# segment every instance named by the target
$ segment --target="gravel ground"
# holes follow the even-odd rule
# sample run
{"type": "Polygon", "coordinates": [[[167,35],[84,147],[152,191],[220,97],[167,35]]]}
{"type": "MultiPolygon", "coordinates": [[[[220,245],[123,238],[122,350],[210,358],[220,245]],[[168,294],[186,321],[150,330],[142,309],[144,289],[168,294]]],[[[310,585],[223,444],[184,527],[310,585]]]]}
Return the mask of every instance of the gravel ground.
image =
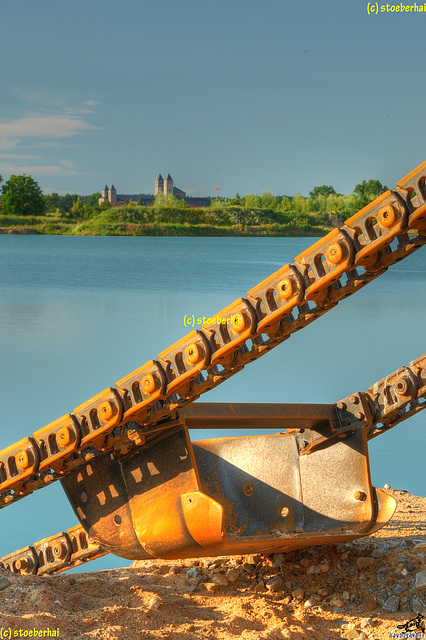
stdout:
{"type": "Polygon", "coordinates": [[[385,487],[398,501],[398,509],[389,524],[373,536],[347,544],[320,546],[286,554],[186,560],[135,562],[134,567],[89,573],[41,577],[31,576],[18,577],[0,570],[0,637],[58,637],[64,640],[99,638],[107,640],[167,639],[186,640],[214,639],[223,640],[281,640],[287,638],[294,640],[363,639],[388,640],[390,634],[405,632],[396,627],[414,618],[426,624],[426,499],[385,487]]]}

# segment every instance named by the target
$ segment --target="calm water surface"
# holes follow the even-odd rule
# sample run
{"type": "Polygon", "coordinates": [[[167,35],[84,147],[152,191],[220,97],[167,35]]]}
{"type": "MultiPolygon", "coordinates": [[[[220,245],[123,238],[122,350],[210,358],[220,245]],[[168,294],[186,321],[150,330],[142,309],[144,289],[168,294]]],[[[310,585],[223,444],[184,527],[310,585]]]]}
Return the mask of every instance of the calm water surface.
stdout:
{"type": "MultiPolygon", "coordinates": [[[[183,325],[183,315],[212,316],[306,248],[314,240],[306,238],[168,238],[17,236],[0,235],[0,310],[1,398],[0,447],[5,447],[68,412],[148,360],[188,332],[183,325]]],[[[313,324],[205,396],[204,400],[220,402],[334,402],[350,393],[367,388],[371,383],[425,352],[426,286],[426,252],[425,248],[398,265],[313,324]]],[[[385,483],[425,496],[426,490],[424,463],[426,411],[370,443],[370,458],[373,484],[380,487],[385,483]]],[[[0,540],[0,556],[76,524],[75,517],[58,483],[0,512],[3,534],[0,540]]],[[[126,561],[109,556],[88,565],[88,570],[125,565],[126,561]]],[[[195,433],[194,440],[212,436],[210,432],[195,433]]]]}

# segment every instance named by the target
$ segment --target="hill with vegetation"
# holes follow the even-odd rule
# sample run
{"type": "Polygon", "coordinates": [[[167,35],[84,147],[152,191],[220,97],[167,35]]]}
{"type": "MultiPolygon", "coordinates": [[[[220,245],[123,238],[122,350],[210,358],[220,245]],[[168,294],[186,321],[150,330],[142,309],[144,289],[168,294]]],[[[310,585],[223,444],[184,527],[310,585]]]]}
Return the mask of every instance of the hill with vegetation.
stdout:
{"type": "Polygon", "coordinates": [[[43,196],[36,182],[29,176],[13,176],[4,184],[0,213],[0,233],[23,233],[75,235],[190,236],[322,236],[332,228],[340,225],[349,217],[387,189],[377,180],[362,181],[350,195],[337,194],[332,186],[324,185],[315,187],[306,198],[298,192],[293,196],[276,196],[266,190],[261,195],[253,194],[213,200],[209,207],[191,208],[182,200],[159,194],[151,206],[142,206],[130,201],[114,208],[108,203],[98,205],[99,193],[83,196],[68,194],[61,196],[55,193],[43,196]]]}

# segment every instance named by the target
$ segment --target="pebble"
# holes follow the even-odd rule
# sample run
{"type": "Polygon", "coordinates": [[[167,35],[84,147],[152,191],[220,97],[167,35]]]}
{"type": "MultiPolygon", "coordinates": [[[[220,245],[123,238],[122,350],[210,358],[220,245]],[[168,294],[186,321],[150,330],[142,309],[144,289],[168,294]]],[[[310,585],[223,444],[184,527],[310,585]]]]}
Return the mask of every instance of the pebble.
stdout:
{"type": "Polygon", "coordinates": [[[283,587],[283,581],[281,577],[279,576],[274,576],[266,582],[266,587],[269,591],[274,592],[281,591],[283,587]]]}
{"type": "Polygon", "coordinates": [[[365,611],[370,612],[374,611],[377,607],[377,603],[376,599],[372,594],[368,594],[364,599],[362,604],[365,611]]]}
{"type": "Polygon", "coordinates": [[[174,565],[170,567],[169,572],[171,574],[176,574],[180,572],[182,568],[182,567],[178,565],[174,565]]]}
{"type": "Polygon", "coordinates": [[[415,581],[415,589],[418,590],[426,590],[426,571],[421,571],[416,574],[415,581]]]}
{"type": "Polygon", "coordinates": [[[414,595],[411,606],[411,610],[416,614],[420,614],[424,616],[426,615],[426,603],[419,597],[414,595]]]}
{"type": "Polygon", "coordinates": [[[225,587],[229,585],[229,582],[225,576],[221,574],[215,574],[212,579],[212,583],[213,583],[221,587],[225,587]]]}
{"type": "Polygon", "coordinates": [[[347,629],[342,633],[342,637],[346,640],[358,640],[358,638],[362,637],[356,629],[347,629]]]}
{"type": "Polygon", "coordinates": [[[215,583],[211,582],[206,582],[208,583],[203,583],[203,587],[208,591],[215,591],[220,589],[220,586],[215,583]]]}
{"type": "Polygon", "coordinates": [[[377,559],[379,559],[383,557],[383,551],[380,549],[374,549],[372,552],[371,557],[377,559]]]}
{"type": "Polygon", "coordinates": [[[368,618],[362,618],[360,622],[360,625],[362,629],[363,629],[369,626],[370,627],[374,626],[373,625],[373,623],[372,619],[367,617],[368,618]]]}
{"type": "Polygon", "coordinates": [[[400,599],[399,595],[394,595],[390,597],[383,603],[382,608],[384,612],[389,613],[395,613],[399,610],[400,599]]]}
{"type": "Polygon", "coordinates": [[[239,570],[235,569],[228,569],[226,573],[226,577],[229,582],[232,583],[236,582],[240,576],[240,574],[239,570]]]}
{"type": "Polygon", "coordinates": [[[273,558],[272,563],[273,568],[279,568],[282,564],[284,560],[284,555],[281,553],[275,553],[277,554],[273,554],[273,558]]]}
{"type": "Polygon", "coordinates": [[[307,570],[307,574],[309,575],[318,574],[321,572],[321,569],[319,565],[311,565],[307,570]]]}
{"type": "Polygon", "coordinates": [[[350,596],[349,592],[345,590],[344,592],[343,590],[342,596],[343,600],[348,601],[350,600],[350,596]]]}
{"type": "Polygon", "coordinates": [[[187,592],[190,593],[194,592],[197,588],[197,585],[193,585],[195,584],[188,586],[186,589],[187,592]]]}
{"type": "Polygon", "coordinates": [[[407,561],[407,559],[400,555],[398,555],[396,559],[396,562],[399,563],[406,563],[407,561]]]}
{"type": "Polygon", "coordinates": [[[312,599],[309,599],[305,601],[303,606],[304,606],[305,609],[311,608],[317,605],[317,603],[316,601],[312,599]]]}
{"type": "Polygon", "coordinates": [[[394,588],[393,593],[397,595],[400,594],[405,591],[405,587],[403,585],[399,584],[394,588]]]}
{"type": "Polygon", "coordinates": [[[200,571],[195,567],[191,567],[193,568],[188,569],[186,573],[187,577],[190,578],[196,578],[200,575],[200,571]]]}
{"type": "Polygon", "coordinates": [[[161,598],[161,597],[154,593],[148,605],[148,609],[151,611],[157,611],[162,603],[163,602],[161,598]]]}
{"type": "Polygon", "coordinates": [[[297,588],[291,592],[291,595],[296,599],[303,599],[304,595],[304,590],[300,588],[297,588]]]}
{"type": "Polygon", "coordinates": [[[254,569],[254,567],[252,564],[245,562],[242,566],[243,571],[250,574],[253,573],[254,569]]]}
{"type": "Polygon", "coordinates": [[[261,581],[255,585],[253,589],[254,592],[265,592],[266,590],[265,585],[263,581],[261,581]]]}
{"type": "Polygon", "coordinates": [[[372,557],[361,556],[357,558],[357,565],[360,570],[361,570],[368,567],[372,565],[375,561],[373,557],[372,557]]]}
{"type": "Polygon", "coordinates": [[[0,590],[2,590],[8,587],[11,583],[9,579],[3,576],[0,576],[0,590]]]}

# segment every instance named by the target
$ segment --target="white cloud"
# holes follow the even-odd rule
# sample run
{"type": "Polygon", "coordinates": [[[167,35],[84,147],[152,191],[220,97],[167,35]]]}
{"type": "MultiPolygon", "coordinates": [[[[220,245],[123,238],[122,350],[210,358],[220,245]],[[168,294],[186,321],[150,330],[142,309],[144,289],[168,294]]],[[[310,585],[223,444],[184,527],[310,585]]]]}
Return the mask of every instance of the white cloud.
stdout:
{"type": "Polygon", "coordinates": [[[88,130],[98,129],[99,128],[86,122],[79,117],[58,115],[54,116],[50,115],[25,117],[5,122],[0,122],[0,145],[2,146],[4,141],[17,140],[27,137],[46,138],[60,138],[69,137],[88,130]]]}
{"type": "Polygon", "coordinates": [[[9,174],[20,174],[43,175],[56,175],[61,174],[72,175],[78,173],[69,166],[63,164],[64,161],[61,161],[60,165],[20,165],[8,163],[0,163],[0,173],[9,174]]]}
{"type": "Polygon", "coordinates": [[[23,159],[27,160],[32,159],[38,159],[42,158],[40,156],[15,154],[1,154],[0,152],[0,159],[23,159]]]}

